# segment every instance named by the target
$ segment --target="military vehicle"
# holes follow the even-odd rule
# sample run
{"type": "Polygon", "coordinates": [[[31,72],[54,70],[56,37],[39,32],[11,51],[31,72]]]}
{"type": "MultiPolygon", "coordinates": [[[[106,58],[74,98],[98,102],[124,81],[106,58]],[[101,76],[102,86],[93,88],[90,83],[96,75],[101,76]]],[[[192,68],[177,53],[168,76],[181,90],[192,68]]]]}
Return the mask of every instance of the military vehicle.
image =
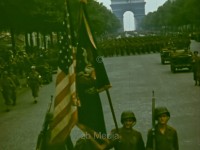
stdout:
{"type": "Polygon", "coordinates": [[[170,62],[170,57],[171,49],[169,48],[163,48],[160,52],[161,59],[161,63],[164,64],[167,62],[170,62]]]}
{"type": "Polygon", "coordinates": [[[192,52],[188,50],[182,49],[176,49],[178,50],[174,50],[171,52],[170,61],[170,66],[171,72],[175,73],[176,71],[184,69],[188,69],[190,72],[192,69],[192,52]]]}

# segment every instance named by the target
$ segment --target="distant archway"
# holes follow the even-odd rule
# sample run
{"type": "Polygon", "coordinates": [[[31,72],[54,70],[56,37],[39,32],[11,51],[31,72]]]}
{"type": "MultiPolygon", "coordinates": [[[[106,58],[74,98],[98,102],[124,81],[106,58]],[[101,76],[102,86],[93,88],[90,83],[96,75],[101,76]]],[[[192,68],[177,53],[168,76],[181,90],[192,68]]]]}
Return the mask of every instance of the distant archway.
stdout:
{"type": "Polygon", "coordinates": [[[123,17],[123,21],[124,31],[131,31],[135,30],[135,25],[134,14],[130,11],[128,11],[124,13],[123,17]]]}
{"type": "Polygon", "coordinates": [[[122,28],[120,30],[121,32],[124,31],[124,22],[123,17],[125,16],[123,16],[126,11],[130,11],[133,12],[135,21],[135,29],[138,30],[141,28],[138,26],[145,15],[145,6],[146,2],[143,0],[111,0],[111,5],[110,5],[112,9],[112,11],[120,21],[122,26],[122,28]]]}

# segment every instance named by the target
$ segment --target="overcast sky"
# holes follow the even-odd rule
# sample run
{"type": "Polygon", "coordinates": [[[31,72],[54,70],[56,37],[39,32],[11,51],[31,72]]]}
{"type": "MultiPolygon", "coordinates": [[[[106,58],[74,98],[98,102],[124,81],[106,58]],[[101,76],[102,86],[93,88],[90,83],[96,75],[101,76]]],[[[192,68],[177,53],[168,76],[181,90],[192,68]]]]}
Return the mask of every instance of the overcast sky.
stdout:
{"type": "MultiPolygon", "coordinates": [[[[156,11],[158,7],[163,5],[167,0],[145,0],[146,4],[145,5],[145,14],[148,14],[150,12],[156,11]]],[[[134,30],[135,26],[134,28],[134,23],[133,14],[129,12],[126,12],[124,15],[124,23],[125,31],[134,30]]],[[[104,5],[109,9],[111,10],[110,3],[111,5],[111,0],[95,0],[101,3],[102,1],[103,5],[104,5]]]]}

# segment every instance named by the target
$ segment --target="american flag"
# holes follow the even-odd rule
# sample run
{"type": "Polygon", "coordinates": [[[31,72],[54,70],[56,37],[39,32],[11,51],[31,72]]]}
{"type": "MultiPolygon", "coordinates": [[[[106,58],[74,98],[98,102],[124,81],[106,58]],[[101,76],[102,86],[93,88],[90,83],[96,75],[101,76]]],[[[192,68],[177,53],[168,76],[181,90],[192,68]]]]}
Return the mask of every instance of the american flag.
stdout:
{"type": "MultiPolygon", "coordinates": [[[[53,121],[50,127],[51,131],[51,133],[50,144],[59,143],[63,143],[70,134],[71,129],[74,127],[77,122],[77,109],[76,105],[74,105],[76,101],[76,88],[75,67],[76,63],[74,55],[75,51],[75,47],[72,44],[72,39],[73,41],[72,34],[70,24],[70,20],[69,13],[70,12],[66,11],[65,20],[64,22],[65,32],[63,32],[60,43],[60,52],[57,76],[56,81],[56,88],[55,93],[54,108],[53,115],[54,113],[53,121]]],[[[67,11],[67,6],[66,9],[67,11]]]]}

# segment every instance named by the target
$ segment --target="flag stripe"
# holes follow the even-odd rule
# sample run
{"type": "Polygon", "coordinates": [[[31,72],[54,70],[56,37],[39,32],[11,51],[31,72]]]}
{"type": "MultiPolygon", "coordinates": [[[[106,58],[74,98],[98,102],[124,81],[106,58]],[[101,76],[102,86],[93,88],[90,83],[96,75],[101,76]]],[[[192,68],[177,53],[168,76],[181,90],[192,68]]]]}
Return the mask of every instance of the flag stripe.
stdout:
{"type": "MultiPolygon", "coordinates": [[[[65,79],[66,75],[63,71],[62,73],[62,70],[59,68],[58,68],[56,82],[56,86],[57,88],[58,84],[63,80],[64,77],[65,79]]],[[[56,90],[57,90],[58,89],[56,89],[56,90]]]]}
{"type": "Polygon", "coordinates": [[[55,119],[55,123],[53,124],[52,125],[53,128],[57,126],[62,120],[65,116],[69,115],[72,111],[73,111],[75,110],[71,107],[73,106],[69,106],[73,104],[70,103],[70,104],[65,106],[65,108],[64,106],[62,110],[60,110],[60,111],[56,116],[54,119],[55,119]]]}
{"type": "Polygon", "coordinates": [[[62,81],[61,80],[59,84],[57,84],[57,86],[56,90],[57,90],[56,94],[55,103],[54,102],[55,107],[62,101],[62,97],[64,97],[67,93],[68,92],[75,92],[75,89],[72,87],[75,87],[75,74],[69,77],[67,75],[62,81]],[[63,84],[64,83],[66,84],[63,84]]]}
{"type": "Polygon", "coordinates": [[[76,120],[77,120],[77,111],[75,111],[70,114],[68,115],[72,115],[71,116],[70,120],[67,121],[67,119],[63,119],[64,127],[63,126],[62,131],[58,125],[57,129],[58,127],[57,133],[55,137],[52,141],[52,143],[58,143],[62,140],[60,139],[65,139],[67,134],[68,135],[69,135],[71,130],[73,127],[74,125],[75,127],[76,122],[73,121],[76,120]],[[67,125],[66,127],[66,122],[71,122],[67,124],[67,125]]]}
{"type": "MultiPolygon", "coordinates": [[[[57,125],[59,122],[60,120],[61,122],[61,119],[65,117],[63,116],[70,113],[68,112],[70,112],[72,108],[71,108],[73,104],[72,104],[71,100],[70,102],[65,102],[69,104],[66,105],[65,103],[64,105],[59,108],[61,108],[57,114],[56,114],[55,118],[55,122],[58,122],[57,124],[52,124],[53,127],[57,125]]],[[[65,101],[64,99],[63,101],[65,101]]],[[[63,104],[62,102],[61,104],[63,104]]]]}

